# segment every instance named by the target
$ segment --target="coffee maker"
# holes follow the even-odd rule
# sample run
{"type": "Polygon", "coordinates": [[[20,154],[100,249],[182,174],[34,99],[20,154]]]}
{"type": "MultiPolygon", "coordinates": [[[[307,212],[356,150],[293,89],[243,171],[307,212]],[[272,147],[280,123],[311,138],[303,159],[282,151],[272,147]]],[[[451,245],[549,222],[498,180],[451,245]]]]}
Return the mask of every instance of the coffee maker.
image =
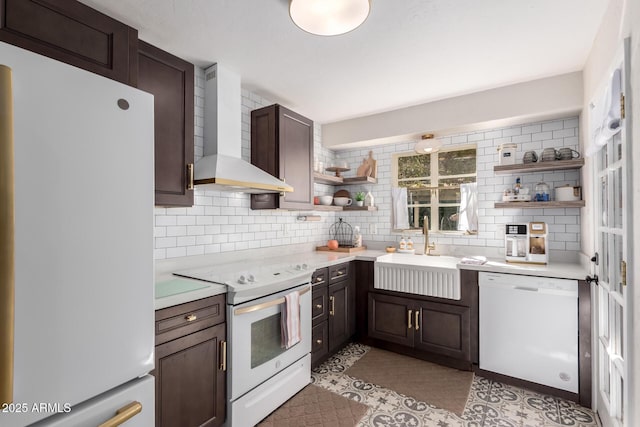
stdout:
{"type": "Polygon", "coordinates": [[[528,252],[527,262],[539,264],[547,264],[549,259],[549,252],[547,246],[547,225],[543,222],[529,222],[528,227],[529,253],[528,252]]]}
{"type": "Polygon", "coordinates": [[[543,222],[529,222],[531,223],[510,224],[506,224],[505,235],[505,258],[507,262],[546,264],[548,263],[547,232],[547,225],[543,222]]]}

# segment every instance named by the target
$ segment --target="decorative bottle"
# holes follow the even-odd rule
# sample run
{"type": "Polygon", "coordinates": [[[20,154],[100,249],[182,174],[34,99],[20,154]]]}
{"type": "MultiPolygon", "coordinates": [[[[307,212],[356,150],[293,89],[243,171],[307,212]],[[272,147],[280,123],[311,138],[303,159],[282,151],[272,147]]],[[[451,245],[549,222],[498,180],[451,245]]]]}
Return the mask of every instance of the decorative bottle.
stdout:
{"type": "Polygon", "coordinates": [[[399,250],[406,250],[406,242],[404,238],[405,237],[402,237],[399,243],[399,250]]]}
{"type": "Polygon", "coordinates": [[[354,228],[353,245],[354,249],[362,246],[362,237],[359,226],[355,226],[354,228]]]}

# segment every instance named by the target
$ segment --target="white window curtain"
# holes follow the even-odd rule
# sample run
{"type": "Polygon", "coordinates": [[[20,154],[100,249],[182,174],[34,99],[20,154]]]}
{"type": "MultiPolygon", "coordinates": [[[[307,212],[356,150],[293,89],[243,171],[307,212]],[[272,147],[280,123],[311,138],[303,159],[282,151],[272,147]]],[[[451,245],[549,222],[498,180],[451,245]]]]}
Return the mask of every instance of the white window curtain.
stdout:
{"type": "Polygon", "coordinates": [[[392,230],[405,230],[410,228],[409,223],[408,211],[407,196],[407,188],[403,187],[400,188],[396,187],[392,187],[392,230]]]}
{"type": "Polygon", "coordinates": [[[477,199],[478,191],[476,182],[471,183],[465,183],[460,185],[460,196],[461,198],[457,230],[462,231],[474,231],[478,229],[478,217],[477,213],[478,211],[477,207],[478,203],[477,199]]]}

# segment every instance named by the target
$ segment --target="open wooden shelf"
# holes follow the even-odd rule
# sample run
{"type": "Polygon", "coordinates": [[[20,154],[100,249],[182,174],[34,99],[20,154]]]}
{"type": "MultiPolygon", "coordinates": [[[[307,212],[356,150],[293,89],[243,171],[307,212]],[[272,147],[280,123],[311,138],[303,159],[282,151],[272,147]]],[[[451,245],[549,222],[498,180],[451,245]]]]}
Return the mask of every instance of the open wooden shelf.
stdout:
{"type": "Polygon", "coordinates": [[[344,177],[344,181],[343,183],[344,185],[357,184],[376,184],[378,179],[374,178],[365,176],[360,176],[362,177],[344,177]]]}
{"type": "Polygon", "coordinates": [[[379,207],[375,206],[364,206],[360,207],[356,206],[347,206],[341,207],[343,206],[323,205],[314,205],[314,210],[317,211],[377,211],[379,207]]]}
{"type": "Polygon", "coordinates": [[[378,210],[377,206],[361,206],[363,207],[356,206],[350,205],[352,206],[346,206],[342,209],[345,211],[376,211],[378,210]]]}
{"type": "Polygon", "coordinates": [[[568,160],[561,160],[546,162],[539,162],[523,164],[505,165],[494,166],[494,173],[499,174],[527,173],[562,170],[575,169],[579,169],[583,167],[585,163],[584,158],[568,160]]]}
{"type": "Polygon", "coordinates": [[[586,206],[584,200],[579,201],[564,201],[532,202],[496,202],[494,206],[496,208],[520,208],[524,209],[539,208],[577,208],[586,206]]]}
{"type": "Polygon", "coordinates": [[[364,184],[373,184],[377,183],[377,179],[369,177],[337,177],[333,175],[322,174],[314,171],[314,182],[319,183],[331,185],[341,185],[364,184]]]}

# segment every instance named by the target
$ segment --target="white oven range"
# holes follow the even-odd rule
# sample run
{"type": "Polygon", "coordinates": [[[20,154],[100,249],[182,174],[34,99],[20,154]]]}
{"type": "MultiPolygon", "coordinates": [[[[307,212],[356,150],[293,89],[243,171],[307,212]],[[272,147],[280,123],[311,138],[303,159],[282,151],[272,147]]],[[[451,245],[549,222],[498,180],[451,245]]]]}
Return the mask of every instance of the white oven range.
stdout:
{"type": "Polygon", "coordinates": [[[246,263],[212,267],[208,267],[177,272],[176,275],[227,285],[227,330],[228,342],[227,425],[240,427],[254,425],[303,388],[310,383],[311,317],[311,271],[306,264],[269,264],[261,268],[249,268],[246,263]],[[299,292],[301,341],[287,349],[281,346],[281,314],[284,309],[284,296],[291,292],[299,292]]]}

